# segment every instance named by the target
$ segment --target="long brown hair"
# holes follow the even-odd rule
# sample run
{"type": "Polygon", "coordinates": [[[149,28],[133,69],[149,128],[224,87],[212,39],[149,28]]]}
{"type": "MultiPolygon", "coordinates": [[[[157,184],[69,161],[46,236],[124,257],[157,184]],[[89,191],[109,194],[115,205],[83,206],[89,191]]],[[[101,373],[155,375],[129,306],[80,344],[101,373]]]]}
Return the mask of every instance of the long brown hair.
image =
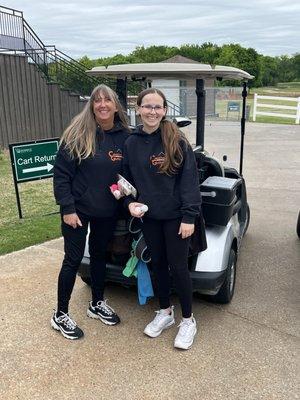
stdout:
{"type": "Polygon", "coordinates": [[[115,122],[119,121],[124,128],[129,131],[129,129],[126,115],[118,98],[116,93],[109,87],[103,84],[101,84],[94,88],[89,99],[84,108],[78,115],[73,118],[69,126],[65,130],[60,141],[68,150],[72,158],[76,158],[79,162],[87,157],[95,155],[96,137],[96,132],[97,124],[93,110],[93,105],[95,100],[100,94],[100,93],[112,100],[116,105],[117,111],[115,115],[115,122]]]}
{"type": "MultiPolygon", "coordinates": [[[[165,155],[164,160],[159,167],[160,172],[165,174],[171,175],[177,172],[181,165],[183,160],[183,151],[180,142],[188,143],[184,135],[178,128],[176,124],[170,121],[163,117],[160,123],[161,134],[165,155]]],[[[158,94],[163,100],[163,106],[167,109],[168,106],[166,98],[163,92],[158,89],[154,88],[148,88],[139,93],[137,100],[137,105],[141,107],[142,100],[146,95],[151,94],[158,94]]]]}

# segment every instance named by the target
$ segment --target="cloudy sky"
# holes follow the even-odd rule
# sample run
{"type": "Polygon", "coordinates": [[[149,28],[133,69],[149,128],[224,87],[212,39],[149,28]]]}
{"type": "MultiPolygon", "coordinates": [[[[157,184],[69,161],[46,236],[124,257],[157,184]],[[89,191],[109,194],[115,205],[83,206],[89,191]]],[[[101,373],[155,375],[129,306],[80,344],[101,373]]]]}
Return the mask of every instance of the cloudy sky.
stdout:
{"type": "Polygon", "coordinates": [[[252,47],[262,54],[274,56],[287,54],[291,55],[300,51],[300,0],[172,0],[128,0],[90,0],[86,2],[79,0],[50,0],[46,1],[30,0],[0,0],[1,5],[23,11],[24,17],[43,42],[48,45],[54,44],[60,50],[75,58],[85,55],[91,58],[110,56],[120,53],[125,55],[134,50],[136,46],[162,45],[177,46],[184,44],[200,44],[210,42],[220,45],[227,43],[238,43],[245,47],[252,47]]]}

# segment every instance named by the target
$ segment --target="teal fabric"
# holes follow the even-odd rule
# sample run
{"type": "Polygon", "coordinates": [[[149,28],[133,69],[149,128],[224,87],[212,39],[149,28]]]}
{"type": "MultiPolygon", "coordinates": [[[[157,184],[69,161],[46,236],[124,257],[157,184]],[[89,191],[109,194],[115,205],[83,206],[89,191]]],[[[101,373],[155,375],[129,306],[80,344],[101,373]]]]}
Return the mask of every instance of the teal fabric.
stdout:
{"type": "Polygon", "coordinates": [[[136,277],[138,276],[137,269],[136,267],[139,260],[138,259],[135,255],[132,255],[127,262],[125,267],[122,273],[123,273],[124,276],[129,277],[135,276],[136,277]]]}
{"type": "Polygon", "coordinates": [[[132,242],[132,247],[131,256],[127,262],[125,267],[122,273],[123,273],[124,276],[129,277],[135,276],[137,279],[137,271],[136,267],[138,262],[138,258],[135,255],[135,251],[137,243],[134,239],[132,242]]]}

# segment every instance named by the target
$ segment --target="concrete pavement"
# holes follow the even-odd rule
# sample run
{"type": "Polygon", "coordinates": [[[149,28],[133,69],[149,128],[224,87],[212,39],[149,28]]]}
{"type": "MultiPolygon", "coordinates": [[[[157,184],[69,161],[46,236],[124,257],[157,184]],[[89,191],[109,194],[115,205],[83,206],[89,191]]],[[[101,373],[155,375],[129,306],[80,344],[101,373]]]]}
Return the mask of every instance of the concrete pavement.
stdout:
{"type": "MultiPolygon", "coordinates": [[[[121,317],[122,323],[114,327],[105,326],[100,322],[86,317],[86,309],[90,294],[89,288],[77,278],[71,304],[71,314],[86,334],[83,340],[71,342],[50,328],[51,311],[56,301],[56,282],[63,255],[61,239],[56,240],[0,257],[0,307],[1,312],[0,377],[0,398],[4,400],[67,399],[126,399],[214,400],[226,398],[230,400],[291,400],[299,398],[299,286],[300,242],[295,233],[296,221],[300,205],[300,126],[257,124],[248,123],[245,141],[244,174],[247,184],[251,216],[250,225],[239,256],[236,290],[232,303],[227,306],[214,305],[194,296],[194,313],[198,322],[199,332],[192,349],[186,353],[172,348],[177,329],[173,327],[154,340],[143,335],[143,327],[148,323],[157,307],[154,299],[145,306],[139,306],[135,290],[109,284],[105,294],[121,317]]],[[[206,125],[206,148],[220,158],[225,153],[228,157],[227,165],[238,165],[239,137],[239,123],[212,122],[206,125]]],[[[176,320],[180,320],[178,300],[174,295],[173,300],[176,307],[176,320]]],[[[185,130],[192,139],[194,126],[185,130]]]]}

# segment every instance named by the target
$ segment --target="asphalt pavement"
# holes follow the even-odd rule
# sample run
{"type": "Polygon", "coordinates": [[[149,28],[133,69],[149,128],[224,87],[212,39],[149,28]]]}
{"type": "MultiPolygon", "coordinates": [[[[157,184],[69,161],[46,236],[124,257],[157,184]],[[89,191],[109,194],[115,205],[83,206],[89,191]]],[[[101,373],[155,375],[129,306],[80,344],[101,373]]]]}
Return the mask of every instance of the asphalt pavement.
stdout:
{"type": "MultiPolygon", "coordinates": [[[[0,311],[1,315],[0,366],[0,398],[4,400],[67,399],[106,400],[157,400],[214,400],[226,398],[230,400],[291,400],[299,398],[299,288],[300,242],[296,234],[296,222],[300,206],[300,127],[293,125],[276,125],[247,123],[246,130],[243,174],[246,180],[251,214],[251,221],[239,255],[235,296],[230,305],[223,306],[210,303],[199,296],[194,295],[194,314],[198,323],[198,333],[191,351],[178,351],[172,347],[177,330],[175,325],[154,340],[143,335],[143,328],[153,317],[158,305],[153,298],[146,306],[139,306],[135,289],[108,284],[106,296],[123,321],[113,328],[87,317],[86,310],[90,296],[90,288],[77,278],[71,302],[70,313],[85,332],[85,337],[78,341],[68,341],[50,327],[50,318],[56,303],[57,278],[63,255],[63,242],[59,239],[0,257],[0,311]]],[[[239,167],[239,123],[211,121],[206,124],[205,148],[219,158],[227,154],[226,165],[239,167]]],[[[172,296],[175,307],[176,322],[180,322],[180,310],[177,296],[172,296]]],[[[193,144],[194,141],[194,125],[184,129],[193,144]]]]}

